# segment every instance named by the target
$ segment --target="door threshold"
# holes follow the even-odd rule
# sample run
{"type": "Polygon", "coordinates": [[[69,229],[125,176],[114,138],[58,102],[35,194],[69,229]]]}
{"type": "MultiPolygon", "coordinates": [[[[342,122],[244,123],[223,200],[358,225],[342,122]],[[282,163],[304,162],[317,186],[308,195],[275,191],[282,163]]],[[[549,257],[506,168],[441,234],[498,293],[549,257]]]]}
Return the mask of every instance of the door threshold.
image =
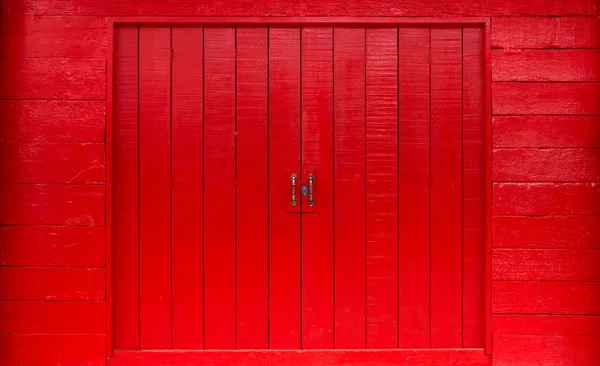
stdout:
{"type": "Polygon", "coordinates": [[[369,350],[339,350],[224,350],[220,351],[186,350],[128,351],[116,351],[107,361],[107,365],[111,366],[130,365],[188,365],[225,366],[229,365],[244,366],[278,365],[285,366],[298,366],[302,365],[321,366],[329,366],[340,365],[349,366],[370,365],[375,366],[410,365],[433,365],[440,366],[449,365],[476,366],[491,365],[491,358],[485,354],[484,349],[425,349],[369,350]]]}

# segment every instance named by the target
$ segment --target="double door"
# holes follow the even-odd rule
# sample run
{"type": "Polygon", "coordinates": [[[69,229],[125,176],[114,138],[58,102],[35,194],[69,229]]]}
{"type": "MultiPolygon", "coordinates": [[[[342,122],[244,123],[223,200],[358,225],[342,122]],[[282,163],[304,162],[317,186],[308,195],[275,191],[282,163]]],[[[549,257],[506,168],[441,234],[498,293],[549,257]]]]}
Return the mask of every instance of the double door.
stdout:
{"type": "Polygon", "coordinates": [[[376,25],[122,25],[116,29],[115,63],[114,208],[115,347],[119,349],[269,349],[476,348],[484,344],[484,144],[482,28],[376,25]]]}

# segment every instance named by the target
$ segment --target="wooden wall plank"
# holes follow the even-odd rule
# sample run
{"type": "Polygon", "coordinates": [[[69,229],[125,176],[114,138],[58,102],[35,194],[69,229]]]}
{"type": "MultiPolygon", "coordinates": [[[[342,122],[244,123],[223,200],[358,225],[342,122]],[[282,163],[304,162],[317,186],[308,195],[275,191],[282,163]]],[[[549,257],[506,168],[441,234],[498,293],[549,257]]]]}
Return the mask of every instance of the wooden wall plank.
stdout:
{"type": "Polygon", "coordinates": [[[600,184],[594,183],[495,183],[493,187],[494,193],[492,201],[493,215],[597,215],[600,211],[600,184]]]}
{"type": "Polygon", "coordinates": [[[105,301],[105,270],[101,268],[88,268],[84,267],[72,268],[65,267],[59,268],[30,267],[26,268],[18,267],[0,267],[0,299],[7,300],[34,300],[57,301],[105,301]]]}
{"type": "Polygon", "coordinates": [[[202,253],[203,223],[203,161],[202,157],[203,151],[203,41],[202,27],[172,27],[172,43],[173,55],[171,83],[172,111],[171,142],[172,146],[171,165],[172,184],[171,195],[172,202],[171,211],[172,230],[171,235],[172,265],[171,273],[173,314],[172,319],[172,348],[177,349],[203,349],[203,258],[202,253]]]}
{"type": "Polygon", "coordinates": [[[204,35],[204,194],[204,328],[204,344],[206,349],[235,349],[236,312],[235,307],[236,285],[235,281],[236,231],[235,209],[236,199],[236,166],[235,158],[236,150],[235,127],[235,30],[233,25],[215,27],[205,26],[204,35]]]}
{"type": "Polygon", "coordinates": [[[103,267],[105,263],[105,228],[101,226],[80,227],[72,226],[1,226],[0,231],[0,265],[19,266],[72,266],[103,267]]]}
{"type": "Polygon", "coordinates": [[[600,116],[496,116],[492,118],[493,132],[493,144],[495,148],[510,147],[560,147],[564,148],[573,147],[600,147],[600,116]]]}
{"type": "Polygon", "coordinates": [[[580,314],[584,315],[600,313],[600,282],[538,282],[528,281],[524,282],[512,281],[494,281],[492,285],[492,313],[499,314],[580,314]]]}
{"type": "Polygon", "coordinates": [[[0,211],[0,222],[4,224],[61,225],[83,225],[87,226],[104,225],[104,215],[105,191],[104,186],[58,185],[14,184],[0,184],[0,197],[3,197],[3,207],[0,211]]]}
{"type": "Polygon", "coordinates": [[[301,225],[300,215],[292,212],[299,212],[298,207],[291,207],[290,179],[293,173],[300,179],[301,87],[300,71],[301,63],[300,57],[301,35],[299,26],[270,26],[269,35],[269,218],[269,347],[273,349],[299,349],[301,345],[301,251],[300,245],[301,225]]]}
{"type": "Polygon", "coordinates": [[[133,0],[124,4],[116,0],[111,0],[98,3],[93,0],[77,0],[76,6],[71,0],[66,2],[57,0],[40,2],[35,0],[24,0],[7,4],[5,11],[12,14],[23,13],[45,15],[155,15],[190,16],[267,16],[404,16],[438,16],[469,15],[473,16],[496,15],[502,16],[517,15],[596,15],[596,4],[587,0],[558,1],[552,0],[538,0],[533,4],[510,0],[475,2],[464,0],[457,1],[447,0],[432,2],[418,0],[399,3],[393,0],[371,1],[362,1],[356,4],[339,1],[325,3],[317,5],[307,0],[290,3],[284,0],[278,0],[250,4],[234,2],[223,5],[215,0],[198,3],[185,0],[176,0],[165,3],[149,3],[142,0],[133,0]]]}
{"type": "Polygon", "coordinates": [[[494,115],[519,115],[536,114],[559,115],[585,115],[600,114],[600,105],[597,101],[597,97],[600,93],[600,83],[537,83],[497,82],[492,84],[492,102],[494,115]]]}
{"type": "Polygon", "coordinates": [[[399,218],[399,280],[399,348],[428,348],[430,344],[430,166],[430,31],[429,27],[405,28],[401,26],[399,32],[399,171],[399,218]]]}
{"type": "Polygon", "coordinates": [[[41,366],[50,364],[73,365],[78,365],[85,364],[91,366],[100,366],[104,365],[106,361],[105,350],[105,335],[84,335],[80,334],[58,335],[25,335],[8,334],[4,335],[0,335],[0,362],[4,365],[22,365],[41,366]]]}
{"type": "Polygon", "coordinates": [[[462,27],[431,28],[431,212],[431,347],[438,348],[462,347],[462,315],[463,285],[462,281],[463,261],[463,206],[462,197],[463,191],[462,88],[462,27]]]}
{"type": "Polygon", "coordinates": [[[493,334],[502,335],[577,335],[600,336],[600,316],[596,315],[570,316],[557,315],[559,316],[547,315],[501,315],[492,317],[492,328],[493,334]]]}
{"type": "Polygon", "coordinates": [[[139,34],[138,25],[123,25],[115,28],[114,109],[113,134],[113,164],[112,168],[113,180],[112,202],[113,214],[112,230],[113,276],[119,280],[112,282],[115,302],[114,321],[114,346],[119,349],[139,349],[139,319],[140,314],[139,275],[139,151],[139,90],[138,86],[139,74],[139,34]]]}
{"type": "Polygon", "coordinates": [[[77,101],[48,101],[0,100],[0,106],[4,119],[0,126],[0,140],[51,142],[104,142],[105,114],[105,102],[77,101]]]}
{"type": "Polygon", "coordinates": [[[511,48],[515,49],[526,48],[538,49],[565,48],[600,48],[600,20],[596,17],[566,17],[493,17],[492,48],[511,48]]]}
{"type": "Polygon", "coordinates": [[[0,153],[3,163],[0,169],[0,183],[45,183],[84,184],[103,184],[105,180],[105,144],[93,143],[28,143],[7,141],[0,144],[0,153]]]}
{"type": "Polygon", "coordinates": [[[171,99],[170,81],[171,63],[170,51],[171,45],[171,33],[170,26],[141,25],[139,31],[139,192],[139,306],[140,328],[140,349],[169,349],[171,345],[171,314],[172,310],[171,299],[171,163],[170,159],[171,121],[170,109],[171,99]]]}
{"type": "Polygon", "coordinates": [[[398,347],[398,26],[368,26],[366,31],[366,213],[366,306],[367,348],[381,349],[398,347]]]}
{"type": "Polygon", "coordinates": [[[600,249],[600,216],[563,216],[555,217],[549,216],[539,217],[517,216],[507,216],[505,217],[494,217],[492,221],[492,240],[494,248],[553,249],[600,249]]]}
{"type": "Polygon", "coordinates": [[[365,28],[360,26],[334,26],[334,220],[334,254],[335,348],[366,348],[366,342],[366,301],[366,268],[365,264],[366,254],[365,241],[366,237],[365,224],[366,215],[363,203],[366,197],[365,184],[365,122],[365,72],[366,62],[365,45],[366,39],[365,28]]]}
{"type": "Polygon", "coordinates": [[[268,27],[264,25],[255,26],[238,25],[236,33],[237,62],[236,75],[236,139],[237,200],[236,212],[237,218],[237,345],[237,349],[268,349],[269,287],[268,266],[269,252],[269,172],[268,77],[268,27]]]}
{"type": "Polygon", "coordinates": [[[492,253],[492,280],[525,280],[548,281],[600,281],[600,250],[550,250],[494,249],[492,253]]]}
{"type": "Polygon", "coordinates": [[[496,335],[493,337],[494,345],[494,365],[511,365],[509,366],[522,365],[524,366],[539,363],[541,359],[546,363],[561,366],[574,365],[589,366],[596,365],[598,360],[600,360],[600,336],[540,336],[518,335],[496,335]]]}
{"type": "Polygon", "coordinates": [[[9,334],[104,334],[106,321],[105,308],[105,302],[88,301],[84,302],[60,301],[5,301],[0,303],[0,333],[9,334]]]}
{"type": "Polygon", "coordinates": [[[536,81],[577,82],[596,81],[600,80],[600,69],[598,65],[600,61],[600,50],[493,50],[492,55],[492,81],[536,81]]]}
{"type": "Polygon", "coordinates": [[[72,16],[54,16],[10,15],[3,18],[2,30],[5,37],[0,57],[38,57],[51,58],[55,57],[88,58],[92,57],[103,58],[108,57],[108,43],[109,37],[106,17],[72,16]]]}
{"type": "Polygon", "coordinates": [[[62,99],[75,100],[79,99],[94,100],[103,100],[106,96],[106,60],[98,58],[6,58],[0,62],[3,66],[5,78],[0,88],[0,98],[5,99],[62,99]]]}
{"type": "Polygon", "coordinates": [[[486,192],[486,148],[486,119],[484,109],[484,56],[483,41],[485,36],[483,27],[471,27],[463,26],[463,173],[463,281],[463,347],[468,348],[485,347],[485,327],[486,253],[486,192]]]}
{"type": "Polygon", "coordinates": [[[308,174],[314,174],[314,206],[308,206],[308,197],[304,196],[301,201],[304,213],[301,220],[302,230],[302,349],[332,349],[334,344],[333,261],[333,144],[333,27],[329,25],[321,26],[302,25],[302,53],[301,58],[302,76],[302,183],[308,186],[308,174]]]}
{"type": "Polygon", "coordinates": [[[492,179],[496,182],[512,181],[529,182],[541,182],[600,181],[600,148],[573,149],[559,148],[557,149],[493,149],[493,160],[492,179]]]}

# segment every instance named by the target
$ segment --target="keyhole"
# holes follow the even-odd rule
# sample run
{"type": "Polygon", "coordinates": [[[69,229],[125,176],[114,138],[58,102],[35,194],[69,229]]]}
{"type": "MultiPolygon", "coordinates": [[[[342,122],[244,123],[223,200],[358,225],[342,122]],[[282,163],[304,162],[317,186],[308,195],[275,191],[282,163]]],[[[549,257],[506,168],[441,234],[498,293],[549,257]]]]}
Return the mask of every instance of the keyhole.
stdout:
{"type": "Polygon", "coordinates": [[[302,189],[302,195],[306,196],[308,193],[308,188],[305,186],[303,186],[302,189]]]}

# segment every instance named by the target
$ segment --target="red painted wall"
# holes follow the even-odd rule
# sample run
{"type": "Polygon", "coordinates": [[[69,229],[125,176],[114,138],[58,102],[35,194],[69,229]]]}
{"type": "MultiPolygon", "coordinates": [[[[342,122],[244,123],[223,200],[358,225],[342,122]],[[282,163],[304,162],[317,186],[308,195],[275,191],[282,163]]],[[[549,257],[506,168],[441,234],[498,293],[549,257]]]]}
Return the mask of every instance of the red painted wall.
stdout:
{"type": "Polygon", "coordinates": [[[533,365],[548,362],[563,365],[593,365],[600,361],[600,102],[600,24],[597,0],[409,1],[361,1],[354,5],[341,0],[316,7],[312,1],[257,1],[251,6],[234,3],[223,7],[216,1],[173,0],[155,5],[148,1],[90,0],[3,0],[2,9],[0,117],[0,364],[103,364],[105,359],[106,299],[105,286],[105,131],[108,40],[107,15],[172,15],[183,16],[224,15],[440,16],[492,16],[492,41],[493,181],[492,266],[493,362],[498,365],[533,365]]]}

